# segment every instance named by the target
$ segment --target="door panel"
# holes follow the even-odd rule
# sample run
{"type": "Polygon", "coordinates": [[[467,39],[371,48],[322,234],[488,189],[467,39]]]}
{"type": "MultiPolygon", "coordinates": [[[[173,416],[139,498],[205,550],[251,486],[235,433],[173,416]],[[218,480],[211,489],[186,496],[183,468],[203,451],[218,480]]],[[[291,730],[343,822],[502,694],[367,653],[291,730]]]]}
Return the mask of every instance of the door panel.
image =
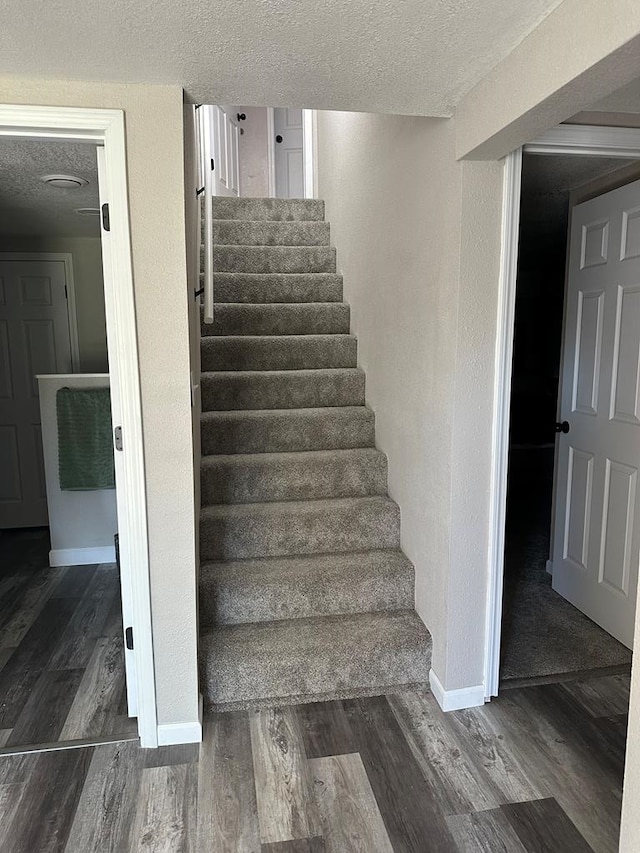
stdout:
{"type": "Polygon", "coordinates": [[[294,109],[274,108],[274,129],[276,137],[275,148],[275,163],[276,197],[283,198],[304,198],[303,133],[303,109],[294,109]],[[280,138],[281,142],[276,141],[280,138]]]}
{"type": "Polygon", "coordinates": [[[553,588],[624,644],[632,648],[640,545],[640,511],[637,496],[638,463],[640,448],[640,182],[635,182],[573,208],[570,233],[560,420],[569,420],[571,432],[559,436],[553,555],[553,588]]]}
{"type": "Polygon", "coordinates": [[[67,303],[66,268],[63,260],[1,258],[0,263],[0,432],[2,436],[2,484],[0,488],[0,527],[45,526],[48,522],[43,476],[42,446],[39,439],[40,414],[36,374],[69,373],[73,371],[67,303]]]}
{"type": "Polygon", "coordinates": [[[214,120],[213,156],[215,164],[214,173],[214,195],[223,196],[240,196],[239,147],[239,137],[240,129],[236,118],[237,108],[230,106],[213,106],[214,120]]]}

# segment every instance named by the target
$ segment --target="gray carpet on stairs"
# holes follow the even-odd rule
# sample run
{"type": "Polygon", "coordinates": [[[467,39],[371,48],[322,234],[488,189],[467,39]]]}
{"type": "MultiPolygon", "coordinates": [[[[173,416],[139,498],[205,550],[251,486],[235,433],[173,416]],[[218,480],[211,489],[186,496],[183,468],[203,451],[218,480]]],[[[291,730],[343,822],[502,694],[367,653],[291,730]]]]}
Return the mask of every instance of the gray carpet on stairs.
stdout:
{"type": "Polygon", "coordinates": [[[400,549],[400,508],[387,495],[387,458],[375,448],[374,415],[365,405],[365,375],[357,366],[357,342],[350,332],[349,306],[342,302],[342,287],[321,200],[214,199],[214,324],[202,324],[201,354],[202,440],[200,549],[201,685],[207,707],[224,710],[374,694],[428,681],[432,638],[414,610],[414,569],[400,549]]]}

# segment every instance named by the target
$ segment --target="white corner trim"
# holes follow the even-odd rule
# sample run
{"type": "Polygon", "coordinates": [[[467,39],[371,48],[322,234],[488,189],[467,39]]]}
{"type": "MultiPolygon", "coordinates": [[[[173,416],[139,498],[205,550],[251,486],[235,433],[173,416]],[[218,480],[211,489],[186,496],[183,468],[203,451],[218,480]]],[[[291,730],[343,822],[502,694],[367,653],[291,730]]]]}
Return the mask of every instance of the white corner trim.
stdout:
{"type": "Polygon", "coordinates": [[[507,477],[508,473],[511,385],[517,270],[522,161],[522,148],[506,156],[504,170],[497,328],[495,356],[493,407],[489,544],[489,557],[485,633],[485,659],[484,680],[487,698],[498,694],[500,655],[506,516],[507,477]]]}
{"type": "Polygon", "coordinates": [[[159,724],[157,736],[158,746],[192,743],[201,743],[202,741],[203,698],[201,693],[199,696],[198,721],[166,724],[159,724]]]}
{"type": "Polygon", "coordinates": [[[49,555],[49,563],[50,567],[59,567],[108,563],[115,563],[116,558],[114,545],[109,546],[50,550],[49,555]]]}
{"type": "Polygon", "coordinates": [[[429,673],[429,681],[431,689],[436,699],[442,710],[446,712],[460,710],[484,705],[485,701],[485,689],[483,684],[470,687],[446,691],[435,672],[431,669],[429,673]]]}

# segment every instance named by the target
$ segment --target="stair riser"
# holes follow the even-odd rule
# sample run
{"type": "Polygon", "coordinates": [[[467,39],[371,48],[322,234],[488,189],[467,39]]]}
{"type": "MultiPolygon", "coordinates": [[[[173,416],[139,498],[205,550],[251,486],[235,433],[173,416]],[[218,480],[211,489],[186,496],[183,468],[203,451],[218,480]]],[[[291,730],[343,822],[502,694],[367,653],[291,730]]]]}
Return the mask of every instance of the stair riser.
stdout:
{"type": "Polygon", "coordinates": [[[201,336],[265,335],[348,334],[350,330],[350,307],[344,303],[325,303],[270,305],[224,304],[214,305],[214,322],[210,324],[201,323],[201,336]]]}
{"type": "Polygon", "coordinates": [[[326,558],[323,565],[298,568],[300,560],[280,561],[272,568],[270,560],[250,561],[251,571],[246,570],[243,563],[205,565],[202,569],[200,584],[200,623],[203,629],[217,625],[239,624],[360,612],[409,609],[414,605],[414,569],[406,559],[394,557],[394,552],[373,552],[374,558],[382,554],[382,558],[367,562],[367,553],[361,556],[364,565],[353,565],[354,561],[342,559],[335,567],[330,567],[326,558]]]}
{"type": "MultiPolygon", "coordinates": [[[[294,303],[317,302],[341,302],[343,297],[342,277],[332,273],[270,274],[216,273],[214,277],[214,295],[217,303],[294,303]]],[[[204,276],[201,276],[201,286],[204,286],[204,276]]]]}
{"type": "Polygon", "coordinates": [[[265,412],[248,414],[223,412],[202,419],[201,426],[202,454],[259,453],[343,449],[373,447],[375,443],[375,423],[373,413],[364,407],[345,410],[338,408],[319,410],[307,410],[287,412],[265,412]]]}
{"type": "Polygon", "coordinates": [[[210,337],[201,339],[201,366],[203,371],[274,370],[322,369],[357,367],[357,342],[354,337],[343,335],[323,336],[257,337],[250,338],[234,337],[210,337]]]}
{"type": "Polygon", "coordinates": [[[213,232],[215,245],[282,246],[328,246],[330,242],[330,231],[328,223],[320,222],[259,222],[237,221],[214,221],[213,232]]]}
{"type": "MultiPolygon", "coordinates": [[[[268,622],[248,626],[228,626],[207,637],[201,645],[201,682],[206,708],[216,705],[237,706],[247,702],[251,708],[260,698],[267,704],[275,704],[340,696],[373,695],[396,691],[400,685],[428,681],[430,661],[430,639],[427,631],[414,628],[402,611],[371,614],[367,617],[373,620],[373,629],[361,636],[355,616],[329,617],[332,636],[321,629],[321,636],[313,643],[319,620],[308,620],[314,633],[297,628],[297,624],[305,625],[306,619],[278,624],[285,626],[283,640],[273,643],[268,622]],[[346,646],[333,641],[333,636],[348,636],[346,646]],[[237,636],[237,631],[247,632],[248,648],[237,636]]],[[[413,613],[411,623],[418,618],[413,613]]]]}
{"type": "Polygon", "coordinates": [[[234,198],[216,197],[213,201],[213,215],[216,220],[283,221],[324,221],[324,201],[308,199],[234,198]]]}
{"type": "Polygon", "coordinates": [[[228,372],[201,374],[202,410],[209,411],[303,408],[364,405],[365,383],[364,372],[351,369],[332,372],[318,371],[294,371],[275,373],[264,372],[247,374],[228,372]]]}
{"type": "Polygon", "coordinates": [[[336,257],[335,248],[327,246],[318,247],[250,246],[216,246],[214,250],[213,268],[215,272],[273,273],[336,273],[336,257]]]}
{"type": "Polygon", "coordinates": [[[400,518],[397,506],[391,502],[381,502],[370,506],[338,509],[297,506],[278,520],[274,520],[274,516],[257,511],[254,515],[233,516],[221,514],[211,515],[205,511],[201,517],[200,532],[200,555],[203,560],[225,560],[300,554],[331,553],[399,547],[400,518]]]}
{"type": "Polygon", "coordinates": [[[273,461],[268,455],[260,454],[247,460],[237,456],[230,459],[204,458],[201,468],[201,502],[203,506],[221,504],[250,503],[276,501],[313,500],[327,498],[356,497],[386,494],[387,482],[387,463],[384,454],[373,452],[362,454],[340,454],[330,458],[301,454],[302,458],[289,458],[273,461]]]}

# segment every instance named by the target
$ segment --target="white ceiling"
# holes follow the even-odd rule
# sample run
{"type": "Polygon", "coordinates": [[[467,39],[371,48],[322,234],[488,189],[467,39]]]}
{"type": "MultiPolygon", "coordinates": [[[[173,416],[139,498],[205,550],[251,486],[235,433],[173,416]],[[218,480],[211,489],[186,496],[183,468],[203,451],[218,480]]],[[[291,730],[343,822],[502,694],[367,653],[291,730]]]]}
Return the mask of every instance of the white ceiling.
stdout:
{"type": "Polygon", "coordinates": [[[579,156],[549,156],[525,154],[523,163],[521,220],[524,227],[553,239],[563,239],[566,234],[569,196],[570,191],[586,184],[600,177],[623,168],[634,161],[614,158],[579,156]]]}
{"type": "Polygon", "coordinates": [[[308,107],[448,117],[459,100],[561,2],[557,0],[261,0],[218,0],[210,3],[202,0],[68,0],[46,3],[3,0],[0,34],[0,71],[42,77],[179,84],[195,102],[308,107]]]}
{"type": "Polygon", "coordinates": [[[59,140],[41,140],[0,137],[0,235],[18,235],[84,237],[94,237],[100,234],[99,217],[78,215],[74,212],[77,207],[99,207],[96,150],[95,144],[82,143],[59,140]],[[87,186],[77,189],[61,189],[52,187],[39,180],[40,176],[48,174],[69,174],[83,178],[89,182],[87,186]]]}

